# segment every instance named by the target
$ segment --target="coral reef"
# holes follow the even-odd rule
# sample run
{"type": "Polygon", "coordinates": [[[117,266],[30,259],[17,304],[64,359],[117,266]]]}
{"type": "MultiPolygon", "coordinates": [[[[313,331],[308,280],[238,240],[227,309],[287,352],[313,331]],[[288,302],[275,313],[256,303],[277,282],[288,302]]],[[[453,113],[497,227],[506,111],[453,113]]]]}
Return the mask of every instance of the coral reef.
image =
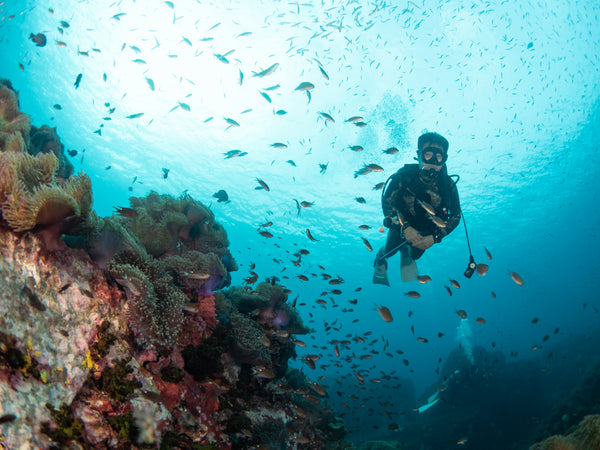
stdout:
{"type": "Polygon", "coordinates": [[[287,304],[287,291],[273,279],[258,285],[254,293],[247,288],[222,289],[230,284],[230,272],[238,268],[229,250],[226,232],[208,208],[187,195],[175,198],[152,192],[145,198],[130,198],[131,208],[118,208],[118,215],[99,219],[92,209],[91,183],[87,175],[70,176],[69,165],[60,163],[63,147],[53,128],[29,128],[29,119],[19,112],[16,94],[7,83],[0,85],[0,205],[5,226],[0,228],[0,330],[0,437],[6,445],[36,448],[244,448],[269,442],[274,448],[296,448],[310,442],[313,448],[325,448],[329,443],[343,438],[347,430],[324,404],[325,389],[307,379],[303,373],[288,368],[288,359],[296,355],[291,335],[309,332],[296,311],[287,304]],[[68,245],[56,244],[59,236],[68,245]]]}
{"type": "Polygon", "coordinates": [[[530,447],[530,450],[583,450],[596,449],[600,448],[600,415],[587,415],[572,432],[565,436],[551,436],[542,442],[537,443],[530,447]]]}
{"type": "Polygon", "coordinates": [[[19,232],[30,230],[46,230],[55,242],[61,234],[81,234],[83,225],[90,220],[92,201],[91,181],[87,175],[82,173],[71,179],[72,166],[67,165],[62,146],[54,130],[46,128],[32,130],[31,141],[29,117],[19,111],[17,95],[8,85],[0,80],[0,207],[3,219],[12,230],[19,232]]]}

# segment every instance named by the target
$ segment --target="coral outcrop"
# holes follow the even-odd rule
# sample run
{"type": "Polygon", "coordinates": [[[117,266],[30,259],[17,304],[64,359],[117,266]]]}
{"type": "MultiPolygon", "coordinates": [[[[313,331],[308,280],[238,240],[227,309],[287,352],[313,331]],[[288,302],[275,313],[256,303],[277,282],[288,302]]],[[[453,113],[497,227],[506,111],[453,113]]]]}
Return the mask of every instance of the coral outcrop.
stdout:
{"type": "Polygon", "coordinates": [[[600,415],[589,415],[585,417],[573,431],[565,436],[559,435],[555,435],[550,437],[545,440],[530,447],[530,450],[583,450],[596,449],[600,448],[600,415]]]}
{"type": "Polygon", "coordinates": [[[19,232],[36,229],[46,231],[56,240],[62,234],[81,234],[82,227],[94,217],[91,210],[92,202],[91,182],[88,176],[82,173],[71,178],[72,168],[65,159],[63,148],[55,132],[47,127],[32,130],[28,116],[19,111],[17,94],[5,80],[0,80],[0,208],[3,221],[13,230],[19,232]],[[34,132],[30,140],[30,131],[34,132]]]}
{"type": "Polygon", "coordinates": [[[113,217],[98,218],[92,209],[91,182],[84,173],[72,178],[66,165],[61,165],[62,145],[50,127],[11,129],[19,116],[17,97],[8,84],[0,85],[0,129],[3,133],[0,157],[0,202],[3,223],[0,229],[0,394],[0,439],[12,448],[248,448],[266,443],[274,448],[326,447],[328,442],[341,440],[346,432],[342,422],[325,406],[326,390],[287,364],[296,355],[293,335],[310,332],[294,308],[287,304],[287,292],[274,278],[258,285],[256,291],[238,287],[223,289],[230,284],[229,272],[238,269],[228,247],[227,234],[210,209],[186,195],[176,198],[152,192],[146,197],[130,199],[130,208],[120,208],[113,217]],[[68,245],[49,245],[48,234],[56,244],[58,236],[68,245]]]}

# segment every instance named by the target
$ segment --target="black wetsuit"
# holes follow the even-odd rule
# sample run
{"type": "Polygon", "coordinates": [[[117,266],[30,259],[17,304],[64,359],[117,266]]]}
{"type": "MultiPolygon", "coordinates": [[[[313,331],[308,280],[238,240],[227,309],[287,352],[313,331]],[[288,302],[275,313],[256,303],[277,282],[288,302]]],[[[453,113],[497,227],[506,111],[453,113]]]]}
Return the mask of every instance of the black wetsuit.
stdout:
{"type": "MultiPolygon", "coordinates": [[[[439,172],[420,170],[418,164],[407,164],[391,177],[382,198],[382,206],[385,217],[394,218],[399,213],[405,227],[410,226],[416,229],[422,236],[433,235],[435,243],[439,243],[443,238],[456,228],[460,221],[461,215],[457,188],[453,180],[449,177],[445,165],[439,172]],[[446,227],[438,227],[432,220],[429,213],[419,204],[418,199],[434,207],[435,215],[446,222],[446,227]]],[[[400,226],[391,225],[385,247],[386,253],[395,248],[405,240],[400,226]]],[[[420,249],[411,246],[411,257],[416,260],[425,252],[420,249]]],[[[386,256],[392,256],[396,251],[386,256]]],[[[388,218],[385,223],[390,223],[388,218]]]]}

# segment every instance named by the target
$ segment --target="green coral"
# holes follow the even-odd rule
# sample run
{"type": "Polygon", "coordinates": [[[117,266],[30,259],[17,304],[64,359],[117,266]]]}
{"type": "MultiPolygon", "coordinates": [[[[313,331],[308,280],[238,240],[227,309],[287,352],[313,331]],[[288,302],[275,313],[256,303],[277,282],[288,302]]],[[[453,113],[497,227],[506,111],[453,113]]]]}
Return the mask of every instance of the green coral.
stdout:
{"type": "Polygon", "coordinates": [[[54,441],[63,446],[73,441],[77,441],[81,438],[84,427],[83,422],[78,418],[74,418],[71,409],[68,405],[62,404],[59,410],[55,410],[51,404],[45,404],[56,425],[56,429],[53,429],[48,422],[42,424],[41,431],[48,436],[54,441]]]}
{"type": "Polygon", "coordinates": [[[171,363],[168,366],[161,368],[160,373],[161,379],[167,382],[175,383],[179,383],[184,377],[183,371],[171,363]]]}
{"type": "Polygon", "coordinates": [[[116,336],[108,332],[108,328],[110,327],[110,322],[104,320],[100,326],[98,332],[97,339],[95,343],[91,345],[90,349],[92,360],[97,361],[104,357],[108,354],[110,346],[117,340],[116,336]]]}
{"type": "Polygon", "coordinates": [[[99,379],[95,381],[96,387],[107,394],[112,398],[118,401],[126,400],[138,388],[142,387],[142,384],[134,378],[127,375],[133,373],[133,369],[128,364],[131,360],[131,356],[117,361],[114,367],[108,367],[103,370],[99,379]]]}
{"type": "Polygon", "coordinates": [[[220,345],[219,338],[212,336],[205,339],[200,345],[196,346],[188,345],[183,349],[182,354],[184,361],[184,367],[187,372],[190,373],[197,382],[201,382],[208,376],[222,373],[224,369],[223,364],[221,360],[221,356],[224,350],[220,345]]]}
{"type": "Polygon", "coordinates": [[[110,416],[105,419],[117,433],[122,440],[129,442],[136,442],[137,438],[139,434],[139,429],[135,422],[134,418],[131,411],[127,411],[125,415],[120,415],[110,416]]]}

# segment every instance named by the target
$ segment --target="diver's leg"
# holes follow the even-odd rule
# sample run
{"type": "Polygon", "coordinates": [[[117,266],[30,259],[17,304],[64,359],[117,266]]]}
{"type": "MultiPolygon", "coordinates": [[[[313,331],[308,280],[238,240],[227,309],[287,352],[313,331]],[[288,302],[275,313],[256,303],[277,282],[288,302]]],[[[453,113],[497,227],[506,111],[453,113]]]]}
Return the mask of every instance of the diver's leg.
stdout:
{"type": "Polygon", "coordinates": [[[418,275],[418,268],[416,264],[415,260],[423,254],[423,251],[415,248],[410,245],[406,245],[401,248],[401,278],[403,282],[411,281],[416,279],[418,275]]]}
{"type": "Polygon", "coordinates": [[[390,286],[387,274],[387,263],[386,258],[388,258],[397,252],[397,249],[389,254],[386,253],[388,252],[396,247],[402,242],[403,238],[400,230],[396,229],[390,229],[387,238],[385,246],[381,248],[378,252],[374,262],[374,268],[373,283],[378,284],[382,284],[390,286]]]}

